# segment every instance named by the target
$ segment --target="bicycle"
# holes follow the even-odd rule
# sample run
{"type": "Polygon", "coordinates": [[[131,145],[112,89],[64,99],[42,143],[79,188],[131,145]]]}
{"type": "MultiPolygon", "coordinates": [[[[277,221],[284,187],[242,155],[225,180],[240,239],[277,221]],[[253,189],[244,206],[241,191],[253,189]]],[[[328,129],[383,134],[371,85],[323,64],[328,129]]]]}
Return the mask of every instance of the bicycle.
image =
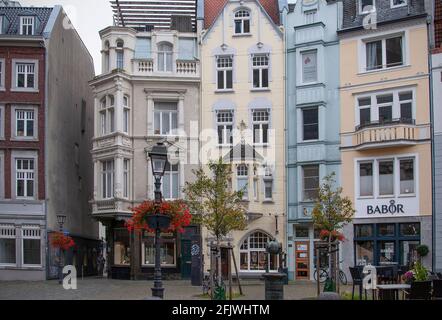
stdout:
{"type": "MultiPolygon", "coordinates": [[[[320,283],[324,283],[329,277],[329,274],[327,268],[323,267],[319,269],[321,270],[320,271],[319,275],[320,275],[319,279],[320,283]]],[[[347,285],[348,282],[346,274],[340,269],[339,270],[339,278],[342,285],[347,285]]],[[[317,268],[314,273],[314,280],[317,281],[317,268]]]]}
{"type": "MultiPolygon", "coordinates": [[[[203,279],[202,290],[203,288],[203,294],[206,295],[211,295],[211,286],[210,275],[205,275],[203,279]]],[[[227,287],[225,283],[221,276],[221,283],[219,286],[217,277],[214,273],[213,277],[213,281],[215,289],[214,293],[215,291],[216,293],[217,288],[221,288],[224,292],[225,294],[227,287]]]]}

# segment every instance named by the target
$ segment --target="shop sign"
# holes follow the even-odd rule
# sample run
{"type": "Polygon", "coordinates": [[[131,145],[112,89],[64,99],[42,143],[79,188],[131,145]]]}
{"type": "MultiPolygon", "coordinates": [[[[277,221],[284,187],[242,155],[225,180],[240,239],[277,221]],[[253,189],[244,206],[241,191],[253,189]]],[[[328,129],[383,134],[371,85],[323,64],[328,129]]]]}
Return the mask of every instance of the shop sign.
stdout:
{"type": "Polygon", "coordinates": [[[367,215],[382,215],[389,214],[393,215],[398,214],[405,214],[404,208],[404,204],[397,203],[393,200],[391,200],[389,204],[383,205],[368,205],[367,208],[367,215]]]}
{"type": "Polygon", "coordinates": [[[408,197],[410,198],[403,197],[405,198],[387,199],[362,199],[356,200],[355,205],[356,213],[355,218],[380,218],[414,216],[419,215],[419,197],[408,197]]]}

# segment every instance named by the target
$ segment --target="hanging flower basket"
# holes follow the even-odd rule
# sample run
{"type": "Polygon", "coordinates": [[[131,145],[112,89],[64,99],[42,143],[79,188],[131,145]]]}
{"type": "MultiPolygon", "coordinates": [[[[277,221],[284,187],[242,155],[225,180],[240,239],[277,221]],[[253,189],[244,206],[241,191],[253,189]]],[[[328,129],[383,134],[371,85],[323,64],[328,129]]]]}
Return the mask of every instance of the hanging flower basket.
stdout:
{"type": "Polygon", "coordinates": [[[52,235],[51,242],[52,246],[56,248],[61,249],[64,251],[66,251],[75,246],[75,242],[74,241],[70,236],[66,236],[64,233],[60,232],[54,232],[52,235]]]}
{"type": "Polygon", "coordinates": [[[335,230],[330,232],[331,231],[325,230],[321,230],[319,236],[322,241],[328,241],[331,233],[331,242],[340,241],[345,241],[345,238],[343,234],[338,231],[335,230]]]}
{"type": "Polygon", "coordinates": [[[184,233],[184,227],[191,225],[192,216],[188,207],[183,201],[169,201],[163,202],[157,206],[154,201],[146,201],[132,209],[133,214],[130,220],[126,224],[127,229],[131,232],[135,230],[138,231],[143,231],[154,232],[157,226],[164,232],[177,232],[184,233]]]}

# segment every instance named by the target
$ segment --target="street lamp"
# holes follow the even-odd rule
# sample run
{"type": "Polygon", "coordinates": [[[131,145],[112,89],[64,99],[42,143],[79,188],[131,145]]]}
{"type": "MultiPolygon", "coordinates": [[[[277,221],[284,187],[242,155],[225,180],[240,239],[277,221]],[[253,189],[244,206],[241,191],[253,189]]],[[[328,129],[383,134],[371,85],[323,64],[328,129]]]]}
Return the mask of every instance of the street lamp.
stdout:
{"type": "MultiPolygon", "coordinates": [[[[62,284],[62,280],[63,276],[62,271],[63,267],[62,262],[62,250],[60,247],[58,250],[59,261],[58,262],[58,272],[59,284],[62,284]]],[[[60,233],[63,233],[63,226],[67,218],[67,216],[63,214],[59,214],[55,217],[57,217],[57,221],[59,225],[59,229],[60,233]]]]}
{"type": "Polygon", "coordinates": [[[170,225],[171,218],[167,215],[161,214],[159,210],[162,201],[161,184],[161,180],[165,173],[168,157],[167,147],[163,143],[159,143],[148,153],[151,160],[152,171],[155,179],[155,205],[156,207],[155,214],[147,216],[147,223],[149,227],[155,231],[155,263],[154,282],[154,286],[152,289],[152,296],[162,299],[164,298],[164,289],[162,286],[161,259],[160,235],[162,229],[167,229],[170,225]]]}

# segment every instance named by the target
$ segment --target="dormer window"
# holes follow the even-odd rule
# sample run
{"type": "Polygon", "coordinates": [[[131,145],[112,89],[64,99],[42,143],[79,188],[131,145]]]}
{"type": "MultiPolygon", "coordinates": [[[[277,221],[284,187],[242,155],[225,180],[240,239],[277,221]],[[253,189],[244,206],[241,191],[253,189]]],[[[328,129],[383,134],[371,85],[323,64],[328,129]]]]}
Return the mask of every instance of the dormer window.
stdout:
{"type": "Polygon", "coordinates": [[[31,17],[27,16],[25,17],[21,17],[20,20],[20,34],[23,35],[33,35],[34,33],[34,17],[31,17]]]}
{"type": "Polygon", "coordinates": [[[395,8],[402,7],[407,5],[407,0],[391,0],[391,8],[395,8]]]}
{"type": "Polygon", "coordinates": [[[235,26],[235,34],[249,34],[250,32],[250,12],[246,10],[240,10],[235,13],[235,22],[234,20],[235,26]]]}
{"type": "Polygon", "coordinates": [[[362,14],[373,12],[376,10],[375,0],[360,0],[359,3],[359,12],[362,14]]]}

